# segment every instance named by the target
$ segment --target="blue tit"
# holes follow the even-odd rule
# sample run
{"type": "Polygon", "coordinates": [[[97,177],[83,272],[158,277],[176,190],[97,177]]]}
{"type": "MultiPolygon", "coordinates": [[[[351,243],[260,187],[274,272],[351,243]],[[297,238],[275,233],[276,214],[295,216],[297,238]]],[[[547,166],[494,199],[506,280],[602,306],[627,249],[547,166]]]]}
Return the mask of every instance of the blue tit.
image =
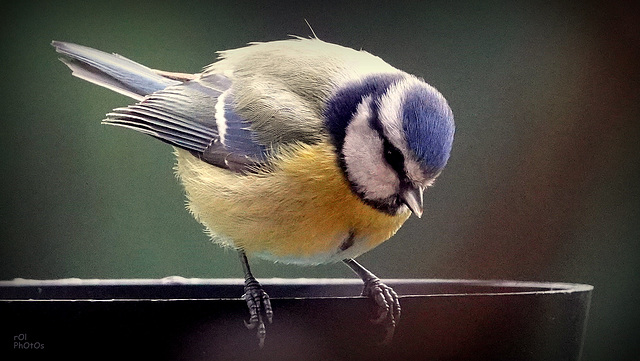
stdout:
{"type": "Polygon", "coordinates": [[[257,329],[260,346],[265,340],[265,319],[271,322],[273,313],[269,298],[250,271],[247,254],[281,262],[309,265],[342,261],[364,280],[364,295],[373,299],[380,309],[376,321],[386,327],[385,343],[390,341],[401,312],[397,294],[353,259],[390,238],[412,213],[419,217],[423,214],[423,191],[433,183],[448,162],[454,135],[453,114],[446,100],[436,89],[420,79],[393,67],[374,55],[311,38],[293,38],[286,40],[250,44],[245,47],[220,52],[218,60],[196,75],[153,70],[116,54],[110,54],[75,44],[53,41],[53,45],[74,75],[133,98],[139,102],[109,112],[102,123],[137,130],[173,146],[177,157],[176,172],[185,189],[189,210],[216,243],[239,251],[245,275],[245,300],[251,313],[247,327],[257,329]]]}

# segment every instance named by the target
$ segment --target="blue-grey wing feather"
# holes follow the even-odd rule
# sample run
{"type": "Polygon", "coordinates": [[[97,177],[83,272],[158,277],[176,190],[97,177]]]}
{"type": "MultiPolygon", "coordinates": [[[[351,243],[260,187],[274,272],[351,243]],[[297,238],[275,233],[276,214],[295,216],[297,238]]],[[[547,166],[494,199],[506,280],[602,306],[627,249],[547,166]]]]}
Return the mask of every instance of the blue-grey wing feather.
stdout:
{"type": "Polygon", "coordinates": [[[230,78],[217,74],[210,76],[168,87],[147,96],[140,102],[130,106],[114,109],[103,122],[107,124],[131,128],[152,136],[172,145],[189,151],[210,164],[236,171],[243,172],[264,160],[267,148],[258,142],[248,122],[236,113],[230,78]]]}
{"type": "Polygon", "coordinates": [[[235,110],[235,104],[233,94],[229,93],[224,99],[223,116],[225,120],[226,129],[223,135],[221,135],[221,141],[227,148],[232,149],[237,152],[243,154],[261,158],[266,152],[266,147],[257,141],[249,122],[245,119],[237,114],[235,110]]]}
{"type": "Polygon", "coordinates": [[[106,53],[92,48],[72,43],[53,41],[52,44],[58,53],[63,55],[62,61],[72,70],[74,75],[91,82],[105,87],[138,100],[147,94],[179,83],[179,82],[157,74],[150,69],[138,63],[119,55],[106,53]]]}

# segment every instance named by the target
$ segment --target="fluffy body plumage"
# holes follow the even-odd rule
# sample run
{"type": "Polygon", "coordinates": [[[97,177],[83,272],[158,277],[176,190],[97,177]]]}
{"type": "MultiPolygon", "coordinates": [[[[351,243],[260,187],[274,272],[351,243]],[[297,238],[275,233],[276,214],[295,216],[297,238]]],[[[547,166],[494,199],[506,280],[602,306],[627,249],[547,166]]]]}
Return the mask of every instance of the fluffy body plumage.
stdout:
{"type": "Polygon", "coordinates": [[[315,39],[308,40],[299,39],[259,44],[221,53],[221,60],[206,68],[201,78],[206,80],[212,74],[229,74],[237,88],[233,91],[236,113],[250,124],[258,143],[272,148],[272,158],[269,163],[248,174],[231,173],[198,161],[179,150],[177,171],[186,189],[190,210],[207,228],[214,239],[223,244],[241,248],[249,253],[278,261],[310,264],[337,261],[358,256],[391,237],[409,216],[408,208],[396,216],[387,215],[365,205],[353,194],[338,165],[334,148],[330,141],[323,115],[326,110],[324,103],[331,93],[345,84],[355,82],[368,74],[400,72],[376,57],[315,39]],[[327,67],[338,70],[332,76],[321,70],[327,67]]]}
{"type": "Polygon", "coordinates": [[[296,39],[252,44],[247,47],[220,52],[220,59],[195,76],[183,79],[169,78],[122,57],[71,44],[57,43],[58,51],[68,56],[66,63],[81,77],[138,99],[139,103],[110,112],[103,123],[131,128],[161,139],[177,148],[177,174],[185,187],[190,210],[218,243],[274,260],[304,264],[330,262],[358,256],[392,236],[411,213],[400,193],[406,188],[422,191],[441,171],[448,157],[453,133],[453,123],[450,109],[440,94],[424,82],[391,66],[376,56],[314,39],[296,39]]]}
{"type": "Polygon", "coordinates": [[[239,250],[245,274],[245,299],[250,311],[249,328],[257,328],[261,346],[266,334],[262,314],[270,321],[273,314],[268,296],[251,273],[246,253],[283,262],[315,264],[342,260],[364,280],[364,294],[374,299],[380,309],[378,319],[387,329],[386,343],[391,340],[400,312],[397,294],[353,259],[390,238],[412,213],[422,216],[423,192],[441,172],[448,160],[454,133],[453,115],[445,99],[430,85],[389,65],[376,56],[314,39],[297,39],[252,44],[246,47],[220,52],[220,59],[197,74],[172,73],[150,69],[123,57],[70,43],[52,42],[74,75],[134,98],[138,103],[111,111],[103,123],[132,129],[152,136],[174,146],[177,159],[176,172],[186,191],[189,209],[216,242],[239,250]]]}
{"type": "Polygon", "coordinates": [[[411,213],[407,210],[394,216],[379,211],[363,203],[351,190],[348,183],[344,178],[328,144],[322,142],[314,145],[298,143],[281,152],[269,166],[247,175],[239,175],[204,163],[189,153],[179,149],[177,171],[186,189],[190,211],[210,230],[212,238],[220,243],[240,248],[251,254],[279,261],[303,264],[322,263],[352,258],[376,246],[393,235],[411,213]],[[308,164],[313,164],[314,172],[309,171],[308,164]],[[258,195],[266,200],[256,199],[258,195]]]}

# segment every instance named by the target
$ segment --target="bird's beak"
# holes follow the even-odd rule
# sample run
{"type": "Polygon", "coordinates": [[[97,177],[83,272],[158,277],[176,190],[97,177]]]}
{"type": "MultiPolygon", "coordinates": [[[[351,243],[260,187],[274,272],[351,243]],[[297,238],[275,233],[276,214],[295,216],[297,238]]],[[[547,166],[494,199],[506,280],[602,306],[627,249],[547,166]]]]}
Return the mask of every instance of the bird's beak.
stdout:
{"type": "Polygon", "coordinates": [[[423,211],[423,187],[410,187],[403,191],[401,195],[401,198],[411,211],[419,218],[421,218],[423,211]]]}

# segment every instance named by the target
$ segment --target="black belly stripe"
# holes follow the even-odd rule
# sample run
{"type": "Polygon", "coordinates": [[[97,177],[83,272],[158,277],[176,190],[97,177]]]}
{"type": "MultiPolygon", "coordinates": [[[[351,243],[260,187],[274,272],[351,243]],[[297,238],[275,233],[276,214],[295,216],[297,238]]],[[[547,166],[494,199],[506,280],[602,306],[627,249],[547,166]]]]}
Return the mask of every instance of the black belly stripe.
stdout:
{"type": "Polygon", "coordinates": [[[383,154],[386,161],[396,173],[401,182],[407,179],[407,173],[404,164],[404,156],[400,150],[395,146],[391,142],[384,133],[383,126],[379,116],[379,98],[374,100],[371,104],[372,115],[369,120],[371,128],[377,132],[379,137],[383,142],[383,154]]]}
{"type": "Polygon", "coordinates": [[[344,251],[348,249],[352,246],[353,246],[355,239],[355,234],[353,230],[352,229],[349,233],[349,234],[341,244],[339,248],[342,251],[344,251]]]}

